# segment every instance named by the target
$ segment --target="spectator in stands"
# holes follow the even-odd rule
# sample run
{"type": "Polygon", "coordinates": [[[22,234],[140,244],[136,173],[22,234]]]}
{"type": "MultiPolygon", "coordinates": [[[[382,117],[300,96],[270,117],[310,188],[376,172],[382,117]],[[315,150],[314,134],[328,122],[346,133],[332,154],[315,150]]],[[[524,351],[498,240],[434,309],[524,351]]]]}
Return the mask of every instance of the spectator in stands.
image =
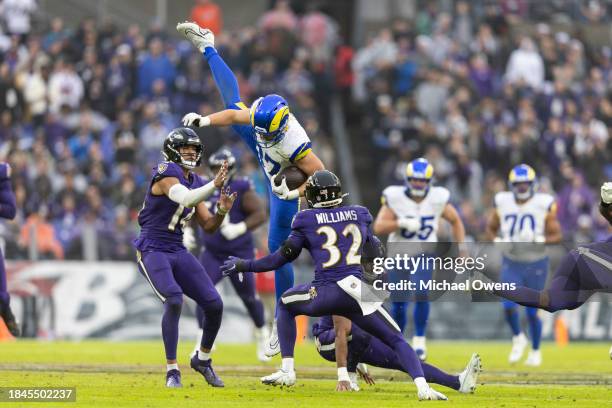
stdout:
{"type": "Polygon", "coordinates": [[[138,68],[138,95],[149,96],[153,94],[153,85],[157,79],[161,79],[164,83],[167,89],[172,89],[176,73],[175,67],[163,49],[163,43],[159,38],[153,38],[149,45],[149,53],[143,59],[138,68]]]}
{"type": "Polygon", "coordinates": [[[78,107],[84,95],[83,81],[76,72],[72,63],[66,60],[59,59],[55,64],[53,71],[50,76],[49,83],[49,105],[51,112],[59,112],[63,106],[74,109],[78,107]]]}
{"type": "Polygon", "coordinates": [[[57,238],[53,225],[47,221],[48,209],[45,205],[41,205],[38,210],[27,217],[24,224],[21,229],[19,242],[19,246],[26,252],[31,250],[31,246],[34,245],[33,249],[37,252],[40,259],[64,259],[64,251],[60,242],[57,238]]]}
{"type": "Polygon", "coordinates": [[[223,22],[222,11],[218,5],[212,0],[196,0],[195,4],[191,10],[190,15],[190,20],[196,23],[200,26],[209,28],[215,35],[219,35],[222,31],[223,27],[223,22]]]}
{"type": "Polygon", "coordinates": [[[541,88],[544,80],[544,64],[542,58],[538,52],[532,39],[528,37],[521,39],[519,48],[515,50],[511,53],[505,75],[505,80],[510,83],[520,85],[525,84],[537,90],[541,88]]]}
{"type": "Polygon", "coordinates": [[[0,16],[3,16],[3,21],[8,33],[12,35],[16,35],[24,37],[31,32],[31,16],[36,12],[37,8],[36,0],[3,0],[0,4],[0,16]]]}

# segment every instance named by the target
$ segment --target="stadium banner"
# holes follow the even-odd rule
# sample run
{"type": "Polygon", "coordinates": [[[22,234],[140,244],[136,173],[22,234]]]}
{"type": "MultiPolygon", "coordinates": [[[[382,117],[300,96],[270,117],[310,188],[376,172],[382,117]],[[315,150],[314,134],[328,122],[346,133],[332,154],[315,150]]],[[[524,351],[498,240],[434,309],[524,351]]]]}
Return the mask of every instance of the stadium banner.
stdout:
{"type": "MultiPolygon", "coordinates": [[[[89,262],[67,261],[15,262],[8,261],[7,266],[9,289],[18,319],[24,323],[24,331],[27,336],[34,337],[70,339],[101,338],[120,340],[160,338],[162,305],[136,267],[134,262],[89,262]]],[[[499,300],[474,301],[465,293],[445,293],[432,302],[428,331],[429,339],[478,339],[507,340],[510,336],[499,300]]],[[[540,311],[543,321],[543,337],[553,340],[556,320],[561,319],[567,328],[570,339],[598,341],[612,339],[612,302],[608,294],[596,294],[582,307],[576,310],[551,313],[540,311]]],[[[217,286],[224,300],[223,324],[218,338],[219,342],[243,343],[252,341],[252,324],[241,301],[227,281],[223,281],[217,286]]],[[[197,333],[197,326],[194,315],[195,304],[185,297],[180,327],[181,340],[195,340],[197,333]]],[[[300,282],[312,271],[309,265],[297,265],[296,276],[300,282]]],[[[410,325],[405,333],[413,332],[410,325]]]]}
{"type": "MultiPolygon", "coordinates": [[[[24,336],[78,340],[86,338],[103,338],[117,340],[161,338],[161,319],[163,307],[146,280],[140,274],[134,262],[90,262],[68,261],[14,262],[8,261],[7,266],[9,291],[17,318],[23,323],[24,336]]],[[[218,338],[219,342],[230,342],[243,343],[252,341],[252,324],[240,299],[225,281],[217,287],[224,300],[223,324],[218,338]]],[[[195,303],[185,297],[179,331],[182,340],[196,340],[198,328],[195,318],[195,303]]]]}

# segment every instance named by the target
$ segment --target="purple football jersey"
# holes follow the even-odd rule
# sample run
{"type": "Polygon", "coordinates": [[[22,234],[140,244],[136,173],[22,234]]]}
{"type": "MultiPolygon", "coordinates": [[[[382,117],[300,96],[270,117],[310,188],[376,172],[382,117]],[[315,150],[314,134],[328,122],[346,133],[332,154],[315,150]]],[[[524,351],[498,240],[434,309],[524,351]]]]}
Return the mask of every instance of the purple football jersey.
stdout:
{"type": "MultiPolygon", "coordinates": [[[[230,255],[239,256],[252,257],[254,252],[254,246],[251,232],[249,231],[233,240],[229,241],[221,234],[220,229],[211,234],[207,233],[200,229],[201,239],[206,250],[212,252],[218,257],[225,257],[230,255]]],[[[226,217],[229,217],[229,222],[234,223],[239,223],[245,220],[247,215],[242,208],[244,194],[253,188],[249,179],[245,177],[233,177],[228,184],[231,191],[237,193],[237,197],[230,211],[226,217]]],[[[214,194],[206,201],[209,211],[214,214],[216,211],[216,205],[220,196],[220,191],[216,190],[214,194]]]]}
{"type": "Polygon", "coordinates": [[[147,190],[143,206],[138,215],[138,221],[141,228],[140,235],[134,242],[135,247],[141,251],[154,251],[173,252],[186,249],[182,243],[183,227],[195,213],[195,208],[187,208],[171,200],[165,195],[152,195],[151,188],[154,183],[166,177],[176,177],[181,184],[190,189],[201,187],[204,183],[198,175],[191,171],[186,179],[182,169],[178,164],[171,162],[161,162],[152,172],[152,179],[147,190]]]}
{"type": "Polygon", "coordinates": [[[313,283],[322,283],[335,282],[349,275],[354,275],[360,278],[362,274],[361,261],[361,254],[364,243],[372,234],[370,227],[372,216],[366,208],[361,206],[342,206],[337,208],[323,209],[309,209],[297,213],[292,224],[292,232],[288,239],[294,244],[308,249],[315,263],[315,278],[313,283]]]}

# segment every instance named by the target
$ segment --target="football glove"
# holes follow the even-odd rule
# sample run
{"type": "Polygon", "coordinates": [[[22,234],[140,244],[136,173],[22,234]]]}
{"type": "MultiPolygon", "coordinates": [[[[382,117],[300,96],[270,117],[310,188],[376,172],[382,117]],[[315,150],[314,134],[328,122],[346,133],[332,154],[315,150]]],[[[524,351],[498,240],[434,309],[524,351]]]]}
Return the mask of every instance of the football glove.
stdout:
{"type": "Polygon", "coordinates": [[[187,249],[187,250],[191,251],[195,249],[197,245],[194,229],[190,227],[185,227],[183,231],[183,244],[187,249]]]}
{"type": "Polygon", "coordinates": [[[247,227],[245,221],[238,223],[229,223],[229,222],[221,227],[220,230],[221,233],[226,240],[230,241],[235,239],[247,232],[247,227]]]}
{"type": "Polygon", "coordinates": [[[419,230],[421,225],[421,224],[416,218],[412,217],[403,217],[398,220],[398,224],[399,228],[404,229],[409,232],[415,232],[419,230]]]}
{"type": "Polygon", "coordinates": [[[197,127],[202,127],[210,125],[210,119],[193,112],[187,114],[182,118],[182,122],[184,126],[197,127]]]}
{"type": "Polygon", "coordinates": [[[280,198],[284,200],[291,200],[295,199],[299,197],[299,189],[291,190],[289,189],[286,182],[286,178],[284,176],[279,186],[276,186],[276,177],[278,177],[278,173],[271,178],[271,187],[274,194],[280,198]]]}
{"type": "Polygon", "coordinates": [[[601,199],[603,203],[608,204],[612,204],[612,182],[605,182],[601,187],[601,199]]]}
{"type": "Polygon", "coordinates": [[[220,266],[220,270],[223,276],[229,276],[236,273],[246,272],[247,261],[237,257],[231,256],[220,266]]]}

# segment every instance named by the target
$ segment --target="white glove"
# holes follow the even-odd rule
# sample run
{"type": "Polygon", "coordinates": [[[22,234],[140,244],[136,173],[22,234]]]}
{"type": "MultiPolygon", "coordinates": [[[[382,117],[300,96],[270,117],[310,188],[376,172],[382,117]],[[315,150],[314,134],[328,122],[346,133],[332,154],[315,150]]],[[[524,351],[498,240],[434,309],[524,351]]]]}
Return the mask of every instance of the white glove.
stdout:
{"type": "Polygon", "coordinates": [[[195,232],[193,228],[189,227],[185,227],[183,231],[183,245],[190,251],[194,250],[197,246],[197,242],[195,236],[195,232]]]}
{"type": "Polygon", "coordinates": [[[423,377],[418,377],[413,380],[417,388],[417,394],[419,400],[447,400],[448,398],[443,394],[433,389],[429,385],[423,377]]]}
{"type": "Polygon", "coordinates": [[[182,118],[182,122],[184,126],[197,127],[202,127],[210,125],[210,118],[202,116],[196,113],[192,112],[187,114],[182,118]]]}
{"type": "Polygon", "coordinates": [[[518,238],[518,242],[525,243],[530,243],[535,241],[535,232],[532,230],[528,228],[524,228],[519,231],[518,238]]]}
{"type": "Polygon", "coordinates": [[[283,200],[291,200],[295,199],[299,197],[299,189],[291,190],[289,189],[286,182],[286,178],[284,176],[279,186],[276,186],[276,177],[278,177],[278,173],[271,178],[271,186],[273,193],[283,200]]]}
{"type": "Polygon", "coordinates": [[[399,228],[404,229],[409,232],[415,232],[419,230],[421,226],[421,224],[418,219],[417,219],[413,217],[403,217],[398,220],[398,224],[399,228]]]}
{"type": "Polygon", "coordinates": [[[247,232],[247,227],[245,221],[238,223],[228,223],[221,227],[220,231],[224,238],[230,241],[235,239],[247,232]]]}
{"type": "Polygon", "coordinates": [[[601,187],[601,200],[606,204],[612,204],[612,182],[605,182],[601,187]]]}

